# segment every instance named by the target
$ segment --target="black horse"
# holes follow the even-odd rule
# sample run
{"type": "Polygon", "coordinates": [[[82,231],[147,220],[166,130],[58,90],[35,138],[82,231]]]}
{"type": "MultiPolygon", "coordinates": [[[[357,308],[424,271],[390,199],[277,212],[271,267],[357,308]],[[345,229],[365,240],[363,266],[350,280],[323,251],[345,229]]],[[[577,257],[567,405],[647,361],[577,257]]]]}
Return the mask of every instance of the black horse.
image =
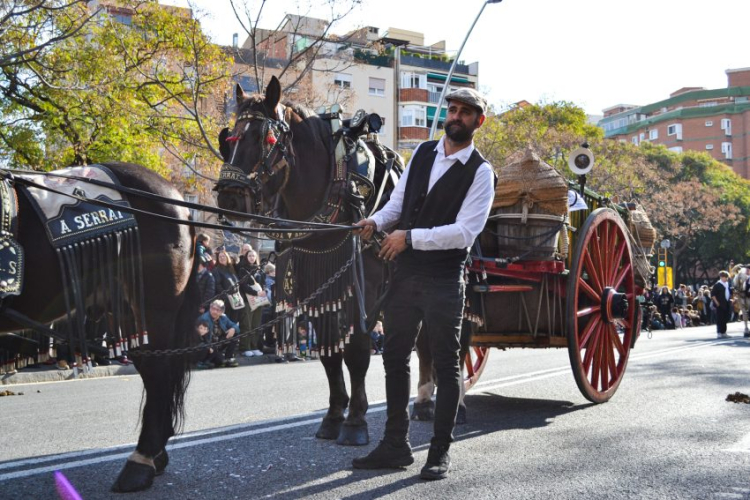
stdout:
{"type": "MultiPolygon", "coordinates": [[[[352,194],[334,166],[335,148],[331,125],[317,114],[292,103],[281,104],[281,88],[278,80],[273,77],[264,96],[248,96],[238,87],[236,92],[237,118],[232,134],[225,129],[220,136],[220,149],[225,160],[222,178],[217,186],[219,208],[254,214],[260,212],[298,221],[333,222],[344,225],[356,222],[356,210],[346,197],[352,194]],[[347,191],[338,199],[336,191],[347,191]]],[[[316,434],[317,438],[332,439],[343,445],[364,445],[370,441],[365,416],[368,406],[365,388],[365,376],[369,367],[371,340],[358,320],[362,306],[354,299],[348,301],[352,307],[346,308],[347,318],[330,321],[317,332],[318,337],[334,347],[327,352],[323,347],[321,358],[328,380],[330,392],[329,408],[316,434]],[[343,352],[336,346],[344,344],[344,334],[339,337],[339,326],[352,328],[343,352]],[[350,372],[351,398],[347,394],[343,371],[343,361],[350,372]]],[[[341,244],[345,255],[351,255],[351,233],[324,233],[311,235],[293,244],[296,249],[315,255],[322,255],[341,244]]],[[[363,258],[365,310],[371,310],[383,275],[383,265],[372,251],[364,251],[363,258]]],[[[310,273],[327,266],[310,264],[304,269],[296,269],[295,276],[303,298],[328,278],[323,272],[310,273]]],[[[277,281],[286,279],[285,269],[277,269],[277,281]]],[[[337,264],[328,267],[326,272],[332,273],[340,268],[341,260],[337,264]]],[[[283,249],[293,245],[287,241],[281,245],[283,249]]],[[[342,304],[333,297],[332,304],[342,304]]]]}
{"type": "MultiPolygon", "coordinates": [[[[281,88],[278,80],[273,76],[264,95],[246,95],[240,87],[236,87],[237,119],[232,132],[226,129],[219,136],[219,146],[225,161],[221,179],[217,185],[219,208],[254,214],[262,213],[299,221],[332,222],[333,214],[337,224],[351,224],[360,217],[355,204],[338,203],[335,193],[343,190],[343,198],[350,194],[351,186],[340,183],[341,175],[336,166],[336,135],[324,117],[291,102],[281,103],[281,88]]],[[[370,361],[370,339],[358,320],[362,308],[372,316],[378,313],[375,306],[384,281],[384,265],[372,247],[363,251],[365,303],[347,311],[349,315],[345,324],[355,329],[344,351],[320,357],[328,379],[330,392],[329,408],[316,434],[317,438],[336,439],[339,444],[363,445],[369,442],[365,416],[368,406],[365,388],[365,377],[370,361]],[[351,400],[347,394],[343,373],[342,361],[346,363],[351,378],[351,400]],[[344,413],[348,406],[349,411],[345,420],[344,413]]],[[[424,343],[417,341],[417,348],[420,359],[420,392],[411,417],[422,421],[431,419],[433,406],[431,399],[433,377],[431,356],[424,343]]],[[[319,255],[340,243],[343,237],[333,232],[308,237],[292,244],[306,252],[319,255]]],[[[296,268],[294,277],[309,294],[330,275],[312,273],[307,269],[296,268]]],[[[278,281],[289,277],[277,269],[278,281]]],[[[329,339],[332,333],[323,331],[318,335],[329,339]]],[[[309,268],[323,267],[310,260],[309,268]]],[[[340,325],[327,323],[325,327],[335,329],[340,325]]],[[[339,266],[327,266],[329,274],[339,266]]],[[[284,242],[281,249],[288,248],[292,243],[284,242]]],[[[379,186],[376,174],[375,190],[379,186]]],[[[380,157],[381,167],[386,158],[380,157]]],[[[378,148],[369,143],[370,150],[378,148]]],[[[351,122],[358,120],[356,113],[351,122]]]]}
{"type": "MultiPolygon", "coordinates": [[[[140,234],[143,277],[143,301],[135,299],[137,293],[122,282],[119,297],[123,325],[133,325],[137,318],[144,318],[148,329],[148,343],[130,351],[143,382],[145,392],[140,437],[135,451],[128,459],[112,489],[119,492],[139,491],[150,487],[155,476],[163,472],[168,463],[166,444],[183,420],[184,396],[189,379],[187,356],[138,356],[136,351],[172,349],[187,346],[194,331],[193,324],[200,301],[192,285],[193,231],[190,227],[135,214],[140,234]]],[[[44,227],[27,198],[19,194],[19,241],[25,252],[25,282],[22,294],[9,301],[12,309],[39,323],[46,324],[66,317],[65,288],[57,255],[49,241],[44,227]]],[[[181,195],[168,181],[142,166],[123,163],[106,163],[106,167],[114,173],[122,186],[149,192],[167,198],[181,200],[181,195]]],[[[130,195],[127,200],[134,209],[188,221],[189,215],[187,208],[130,195]]],[[[18,331],[28,326],[2,316],[0,320],[0,332],[18,331]]],[[[87,310],[101,310],[102,304],[97,303],[99,293],[84,297],[87,310]]],[[[84,268],[82,274],[84,279],[93,271],[84,268]]],[[[129,267],[133,262],[120,262],[129,267]]]]}

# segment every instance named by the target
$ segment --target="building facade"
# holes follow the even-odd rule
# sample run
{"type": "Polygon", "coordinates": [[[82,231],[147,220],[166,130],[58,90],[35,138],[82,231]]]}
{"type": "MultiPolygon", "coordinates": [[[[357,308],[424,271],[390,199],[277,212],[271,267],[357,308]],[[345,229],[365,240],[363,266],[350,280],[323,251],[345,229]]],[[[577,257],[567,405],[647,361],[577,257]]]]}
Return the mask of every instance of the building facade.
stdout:
{"type": "Polygon", "coordinates": [[[619,104],[603,110],[605,115],[597,124],[604,129],[607,138],[639,144],[645,141],[666,146],[670,150],[680,152],[688,150],[707,152],[714,158],[727,164],[740,176],[750,179],[750,68],[727,69],[728,83],[727,88],[710,90],[697,87],[686,87],[673,92],[668,99],[643,106],[619,104]]]}

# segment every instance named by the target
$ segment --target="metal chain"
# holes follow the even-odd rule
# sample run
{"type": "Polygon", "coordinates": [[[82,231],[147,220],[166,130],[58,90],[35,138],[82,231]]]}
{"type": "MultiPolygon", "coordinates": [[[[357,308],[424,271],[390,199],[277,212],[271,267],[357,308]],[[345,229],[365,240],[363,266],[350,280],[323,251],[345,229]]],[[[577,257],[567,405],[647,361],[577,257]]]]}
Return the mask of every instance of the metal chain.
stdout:
{"type": "Polygon", "coordinates": [[[308,297],[304,300],[296,307],[266,323],[255,328],[247,332],[235,335],[231,338],[225,339],[209,344],[200,344],[196,346],[183,348],[140,351],[141,350],[128,351],[129,357],[153,357],[179,355],[183,355],[203,351],[209,348],[214,348],[229,344],[237,339],[247,336],[270,325],[274,325],[292,316],[299,310],[304,309],[310,302],[316,298],[339,279],[353,264],[356,258],[356,253],[353,252],[351,258],[330,278],[308,297]]]}

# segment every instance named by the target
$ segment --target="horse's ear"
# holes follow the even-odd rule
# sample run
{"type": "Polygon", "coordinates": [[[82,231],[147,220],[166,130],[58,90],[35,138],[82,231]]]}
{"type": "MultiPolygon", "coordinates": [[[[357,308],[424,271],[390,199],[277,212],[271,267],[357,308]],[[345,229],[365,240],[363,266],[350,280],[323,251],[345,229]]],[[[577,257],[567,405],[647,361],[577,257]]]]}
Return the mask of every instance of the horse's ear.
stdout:
{"type": "Polygon", "coordinates": [[[281,86],[279,81],[276,76],[272,76],[272,77],[266,89],[265,94],[265,103],[266,109],[270,111],[275,110],[281,99],[281,86]]]}
{"type": "Polygon", "coordinates": [[[224,161],[227,162],[229,161],[230,152],[230,148],[228,143],[226,139],[228,138],[230,133],[228,128],[224,127],[221,131],[219,135],[219,150],[224,161]]]}
{"type": "Polygon", "coordinates": [[[235,99],[237,107],[238,109],[244,101],[248,98],[248,96],[244,91],[240,85],[241,84],[237,84],[235,88],[235,99]]]}

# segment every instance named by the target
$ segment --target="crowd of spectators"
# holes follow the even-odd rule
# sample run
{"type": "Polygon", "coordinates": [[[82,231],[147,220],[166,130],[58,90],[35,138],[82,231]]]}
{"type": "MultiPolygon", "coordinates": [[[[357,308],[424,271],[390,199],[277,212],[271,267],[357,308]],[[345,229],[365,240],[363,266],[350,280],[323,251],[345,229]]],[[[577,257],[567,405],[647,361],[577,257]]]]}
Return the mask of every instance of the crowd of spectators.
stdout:
{"type": "MultiPolygon", "coordinates": [[[[201,343],[206,344],[206,353],[196,367],[203,369],[238,366],[237,355],[247,357],[273,355],[276,362],[297,361],[315,359],[317,350],[317,336],[312,323],[304,316],[297,318],[294,346],[284,346],[283,353],[272,322],[276,316],[274,299],[275,267],[273,263],[262,263],[257,252],[247,243],[243,244],[238,255],[234,256],[223,247],[212,250],[210,236],[201,233],[196,241],[197,279],[202,304],[197,312],[196,331],[201,343]]],[[[372,355],[382,353],[383,335],[382,323],[378,321],[370,334],[372,355]]]]}
{"type": "MultiPolygon", "coordinates": [[[[692,286],[680,284],[678,288],[671,290],[666,286],[652,290],[646,290],[640,299],[644,310],[642,328],[651,330],[676,329],[698,326],[713,325],[717,323],[717,305],[712,299],[711,287],[705,284],[692,286]]],[[[739,320],[740,313],[731,308],[729,322],[739,320]]]]}

